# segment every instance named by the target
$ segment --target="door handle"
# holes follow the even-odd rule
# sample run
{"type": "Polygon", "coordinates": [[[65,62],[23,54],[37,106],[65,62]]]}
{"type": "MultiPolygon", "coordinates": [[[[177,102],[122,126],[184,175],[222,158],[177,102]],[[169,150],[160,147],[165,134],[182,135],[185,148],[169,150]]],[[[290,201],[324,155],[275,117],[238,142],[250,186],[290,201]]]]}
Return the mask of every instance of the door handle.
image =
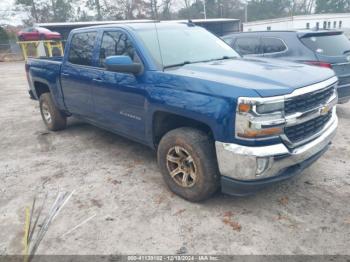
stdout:
{"type": "Polygon", "coordinates": [[[64,76],[70,76],[70,74],[68,73],[63,73],[62,71],[61,75],[64,76]]]}
{"type": "Polygon", "coordinates": [[[100,78],[93,78],[93,81],[98,82],[102,82],[104,81],[100,78]]]}

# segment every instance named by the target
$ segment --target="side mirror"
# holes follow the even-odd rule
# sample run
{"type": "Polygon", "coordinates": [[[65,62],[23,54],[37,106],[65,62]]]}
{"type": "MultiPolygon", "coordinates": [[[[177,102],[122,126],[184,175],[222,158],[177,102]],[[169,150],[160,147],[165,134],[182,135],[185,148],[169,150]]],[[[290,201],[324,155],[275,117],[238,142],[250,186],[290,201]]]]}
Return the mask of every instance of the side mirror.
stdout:
{"type": "Polygon", "coordinates": [[[142,70],[142,65],[139,63],[134,63],[129,56],[110,56],[105,59],[105,66],[108,71],[118,72],[125,73],[139,74],[142,70]]]}

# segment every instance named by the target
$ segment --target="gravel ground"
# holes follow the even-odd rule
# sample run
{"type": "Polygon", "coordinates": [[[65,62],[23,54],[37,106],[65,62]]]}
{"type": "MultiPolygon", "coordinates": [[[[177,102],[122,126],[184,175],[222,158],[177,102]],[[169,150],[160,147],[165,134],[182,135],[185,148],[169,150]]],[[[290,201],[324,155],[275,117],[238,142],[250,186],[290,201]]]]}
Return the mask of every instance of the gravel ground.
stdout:
{"type": "Polygon", "coordinates": [[[350,162],[350,104],[338,106],[340,126],[332,147],[320,160],[298,177],[247,198],[230,197],[220,194],[201,204],[195,204],[184,201],[170,192],[164,183],[157,167],[155,153],[146,147],[73,119],[69,120],[68,129],[55,133],[47,131],[40,117],[38,103],[29,99],[23,63],[0,63],[0,102],[1,106],[0,119],[0,254],[21,254],[23,250],[22,238],[24,230],[25,208],[32,205],[33,197],[37,196],[39,205],[46,198],[45,213],[59,190],[75,193],[53,222],[38,250],[40,254],[268,254],[350,254],[350,162]],[[64,234],[91,216],[91,220],[69,233],[64,234]]]}

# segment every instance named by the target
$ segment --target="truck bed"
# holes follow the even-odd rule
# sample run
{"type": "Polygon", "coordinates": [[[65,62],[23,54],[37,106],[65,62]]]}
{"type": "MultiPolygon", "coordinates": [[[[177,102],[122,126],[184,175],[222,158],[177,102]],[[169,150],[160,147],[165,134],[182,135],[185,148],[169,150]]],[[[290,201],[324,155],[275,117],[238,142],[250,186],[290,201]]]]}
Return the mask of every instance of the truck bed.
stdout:
{"type": "Polygon", "coordinates": [[[63,57],[40,57],[38,58],[29,58],[26,62],[26,70],[29,77],[30,75],[29,85],[30,83],[30,93],[32,93],[34,99],[39,99],[38,88],[38,83],[42,83],[49,87],[51,94],[55,97],[55,101],[62,110],[63,106],[63,96],[60,84],[60,74],[63,57]]]}

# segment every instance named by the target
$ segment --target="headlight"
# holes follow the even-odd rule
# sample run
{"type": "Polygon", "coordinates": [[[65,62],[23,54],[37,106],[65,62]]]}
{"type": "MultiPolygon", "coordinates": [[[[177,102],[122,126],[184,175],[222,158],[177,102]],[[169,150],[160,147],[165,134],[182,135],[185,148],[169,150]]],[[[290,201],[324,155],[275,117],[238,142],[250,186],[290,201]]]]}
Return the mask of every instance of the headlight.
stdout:
{"type": "Polygon", "coordinates": [[[236,138],[244,139],[257,140],[265,139],[278,136],[283,133],[283,130],[285,121],[284,116],[284,101],[280,99],[268,98],[269,99],[259,98],[239,98],[238,101],[236,113],[236,121],[235,132],[236,138]]]}

